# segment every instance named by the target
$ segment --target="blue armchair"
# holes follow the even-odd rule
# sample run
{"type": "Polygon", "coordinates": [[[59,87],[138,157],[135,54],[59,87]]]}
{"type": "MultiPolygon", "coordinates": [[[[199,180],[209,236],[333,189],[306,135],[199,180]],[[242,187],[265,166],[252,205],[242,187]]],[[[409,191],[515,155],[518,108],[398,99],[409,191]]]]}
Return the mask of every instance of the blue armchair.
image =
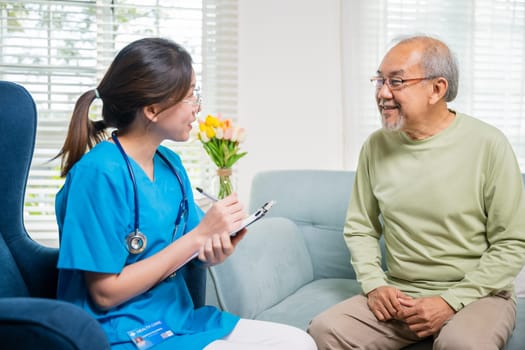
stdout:
{"type": "MultiPolygon", "coordinates": [[[[110,348],[108,341],[98,322],[80,308],[72,304],[56,300],[57,272],[56,265],[59,249],[45,247],[34,241],[27,234],[23,221],[24,194],[35,142],[37,115],[34,100],[23,86],[0,80],[0,158],[2,162],[0,169],[0,265],[2,269],[0,276],[0,348],[5,349],[82,349],[97,350],[110,348]]],[[[186,278],[196,306],[204,305],[206,271],[189,263],[183,273],[186,278]]]]}

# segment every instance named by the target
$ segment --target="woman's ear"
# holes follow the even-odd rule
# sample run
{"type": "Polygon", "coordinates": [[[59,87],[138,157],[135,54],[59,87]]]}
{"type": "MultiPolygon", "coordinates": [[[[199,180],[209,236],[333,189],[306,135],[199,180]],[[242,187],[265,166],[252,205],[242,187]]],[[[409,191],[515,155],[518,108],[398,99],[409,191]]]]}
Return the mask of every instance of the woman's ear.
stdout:
{"type": "Polygon", "coordinates": [[[448,82],[445,78],[441,77],[437,77],[439,78],[435,78],[432,84],[432,90],[433,88],[432,94],[430,98],[430,104],[434,104],[440,101],[445,95],[448,89],[448,82]]]}
{"type": "Polygon", "coordinates": [[[158,110],[158,106],[155,104],[151,104],[153,105],[150,105],[143,107],[143,114],[145,117],[147,119],[152,122],[154,122],[157,120],[158,110]]]}

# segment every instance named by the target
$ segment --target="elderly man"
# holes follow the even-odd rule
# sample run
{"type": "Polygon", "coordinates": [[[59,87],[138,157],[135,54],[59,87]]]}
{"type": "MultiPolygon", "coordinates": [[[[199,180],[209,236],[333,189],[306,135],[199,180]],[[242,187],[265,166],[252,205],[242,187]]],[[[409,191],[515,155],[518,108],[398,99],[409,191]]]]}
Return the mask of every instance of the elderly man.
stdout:
{"type": "Polygon", "coordinates": [[[471,117],[449,109],[447,103],[456,97],[458,86],[458,68],[453,55],[444,43],[432,37],[418,36],[402,40],[389,50],[372,80],[376,88],[376,98],[383,125],[382,129],[372,134],[362,147],[352,196],[348,210],[344,236],[352,256],[352,262],[364,294],[350,298],[318,315],[310,324],[309,331],[321,349],[398,349],[430,336],[434,337],[434,349],[501,349],[511,334],[515,324],[516,309],[513,282],[525,262],[525,200],[521,173],[510,144],[498,129],[471,117]],[[382,271],[379,244],[381,234],[385,239],[387,271],[382,271]]]}

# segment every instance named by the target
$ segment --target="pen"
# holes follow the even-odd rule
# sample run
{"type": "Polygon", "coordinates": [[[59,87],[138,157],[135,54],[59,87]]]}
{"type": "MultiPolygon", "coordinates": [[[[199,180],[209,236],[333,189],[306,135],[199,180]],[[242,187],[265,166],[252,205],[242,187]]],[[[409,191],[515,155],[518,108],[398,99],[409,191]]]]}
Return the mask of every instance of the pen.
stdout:
{"type": "Polygon", "coordinates": [[[203,195],[209,199],[215,202],[219,200],[215,197],[205,192],[202,188],[199,187],[195,187],[196,190],[203,195]]]}

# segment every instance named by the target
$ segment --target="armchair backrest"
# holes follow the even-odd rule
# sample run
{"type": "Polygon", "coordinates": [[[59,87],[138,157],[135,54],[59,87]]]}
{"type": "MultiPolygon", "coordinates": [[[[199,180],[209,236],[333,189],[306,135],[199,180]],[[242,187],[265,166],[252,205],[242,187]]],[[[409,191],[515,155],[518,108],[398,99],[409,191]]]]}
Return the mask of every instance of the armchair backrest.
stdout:
{"type": "Polygon", "coordinates": [[[45,247],[33,241],[27,234],[23,221],[23,210],[25,190],[35,143],[37,115],[34,101],[25,88],[12,82],[0,81],[0,136],[0,158],[2,162],[0,169],[0,192],[2,196],[0,203],[0,231],[2,238],[0,245],[3,265],[10,266],[10,275],[5,277],[2,282],[6,287],[9,283],[9,294],[20,296],[55,297],[57,273],[56,268],[57,250],[45,247]]]}
{"type": "Polygon", "coordinates": [[[0,148],[2,163],[0,170],[0,192],[3,196],[0,206],[0,230],[8,242],[18,237],[21,232],[25,231],[23,223],[23,205],[25,189],[34,148],[36,129],[36,109],[32,98],[26,90],[19,85],[10,82],[0,81],[0,134],[0,148]]]}

